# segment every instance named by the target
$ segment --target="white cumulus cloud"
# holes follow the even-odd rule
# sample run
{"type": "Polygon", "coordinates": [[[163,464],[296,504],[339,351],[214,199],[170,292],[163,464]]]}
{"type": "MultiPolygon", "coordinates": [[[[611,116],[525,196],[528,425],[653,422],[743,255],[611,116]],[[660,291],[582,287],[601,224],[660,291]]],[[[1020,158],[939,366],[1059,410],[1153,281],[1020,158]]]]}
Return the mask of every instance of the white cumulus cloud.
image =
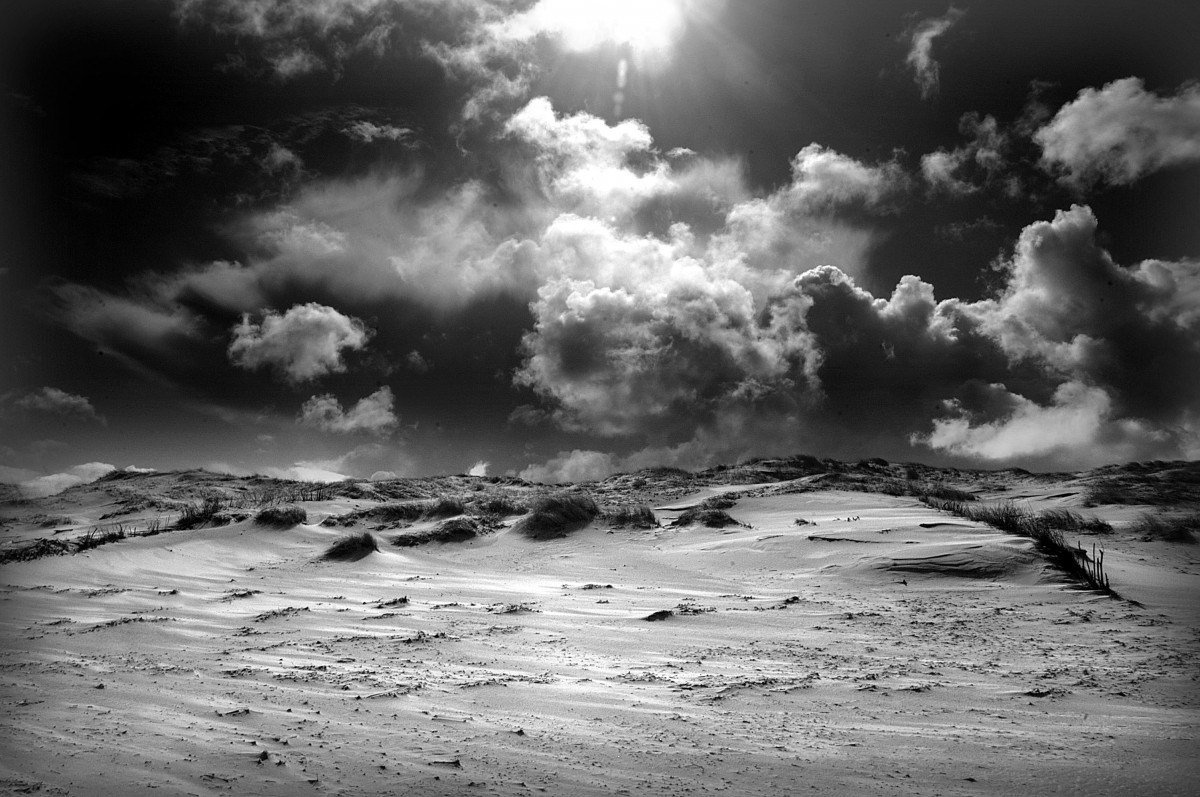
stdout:
{"type": "Polygon", "coordinates": [[[300,424],[329,432],[346,434],[365,433],[376,435],[386,435],[393,431],[400,422],[394,412],[394,397],[390,388],[385,386],[355,403],[350,409],[345,410],[336,398],[329,394],[314,396],[304,403],[298,420],[300,424]]]}
{"type": "Polygon", "coordinates": [[[234,326],[227,352],[231,362],[248,370],[269,367],[290,383],[298,383],[312,380],[330,373],[346,371],[342,351],[363,349],[371,333],[360,320],[344,315],[333,308],[315,303],[293,306],[283,314],[267,310],[260,323],[253,322],[249,314],[244,315],[241,322],[234,326]]]}
{"type": "Polygon", "coordinates": [[[1111,82],[1100,89],[1084,88],[1073,101],[1063,106],[1049,123],[1034,133],[1034,140],[1043,147],[1042,162],[1047,168],[1058,169],[1066,180],[1079,184],[1100,180],[1119,185],[1132,183],[1146,175],[1171,166],[1200,162],[1200,85],[1194,83],[1183,87],[1173,96],[1162,97],[1146,90],[1140,78],[1130,77],[1111,82]]]}

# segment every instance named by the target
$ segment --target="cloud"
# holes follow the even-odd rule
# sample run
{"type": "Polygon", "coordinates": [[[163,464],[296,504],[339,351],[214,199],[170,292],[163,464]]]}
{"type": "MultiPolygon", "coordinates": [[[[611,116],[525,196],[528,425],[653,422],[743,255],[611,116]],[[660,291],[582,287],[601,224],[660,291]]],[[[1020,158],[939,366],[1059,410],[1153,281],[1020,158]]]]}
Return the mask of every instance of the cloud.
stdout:
{"type": "Polygon", "coordinates": [[[405,367],[414,372],[421,374],[427,373],[432,367],[428,360],[417,350],[412,350],[405,356],[403,360],[405,367]]]}
{"type": "Polygon", "coordinates": [[[0,483],[9,484],[16,484],[32,480],[39,477],[39,473],[31,469],[0,465],[0,483]]]}
{"type": "Polygon", "coordinates": [[[409,128],[386,124],[378,124],[365,120],[359,120],[346,127],[343,132],[350,137],[365,143],[369,143],[379,140],[388,140],[396,142],[409,142],[414,135],[414,131],[409,128]]]}
{"type": "Polygon", "coordinates": [[[115,470],[114,465],[98,462],[92,462],[72,467],[64,472],[37,477],[20,483],[19,488],[24,496],[30,498],[39,498],[54,495],[75,486],[92,482],[115,470]]]}
{"type": "MultiPolygon", "coordinates": [[[[1089,209],[1079,206],[1025,228],[1001,273],[1005,282],[996,297],[975,302],[936,299],[933,286],[914,276],[903,277],[889,297],[875,297],[841,269],[824,265],[799,272],[752,266],[724,234],[702,247],[681,229],[669,240],[624,231],[596,220],[565,216],[555,219],[540,242],[539,255],[559,267],[539,290],[515,382],[540,394],[546,413],[522,412],[533,423],[545,418],[570,431],[647,444],[642,462],[652,465],[684,442],[689,463],[746,447],[776,450],[812,448],[852,455],[904,456],[915,443],[961,458],[1035,459],[1047,465],[1135,456],[1171,457],[1197,448],[1195,407],[1200,406],[1200,263],[1152,261],[1122,268],[1096,243],[1097,221],[1089,209]],[[1078,423],[1061,421],[1074,412],[1078,423]]],[[[528,471],[542,481],[627,469],[627,455],[582,450],[563,454],[528,471]]]]}
{"type": "Polygon", "coordinates": [[[479,460],[468,470],[467,475],[477,477],[487,477],[490,465],[488,461],[479,460]]]}
{"type": "Polygon", "coordinates": [[[328,374],[347,370],[341,354],[345,350],[362,350],[371,333],[360,320],[344,315],[333,308],[315,303],[294,306],[282,314],[266,310],[260,323],[252,323],[249,313],[244,315],[241,322],[232,328],[232,335],[227,352],[231,363],[248,370],[268,367],[292,384],[309,381],[328,374]]]}
{"type": "Polygon", "coordinates": [[[107,425],[106,419],[97,413],[90,401],[85,397],[67,393],[57,388],[46,386],[39,392],[31,393],[16,401],[16,405],[23,409],[61,415],[72,416],[88,420],[93,420],[103,425],[107,425]]]}
{"type": "Polygon", "coordinates": [[[338,400],[330,394],[314,396],[304,403],[297,423],[324,431],[343,434],[366,433],[377,435],[385,435],[393,432],[399,421],[393,410],[394,397],[389,387],[385,386],[360,400],[348,410],[344,410],[338,400]]]}
{"type": "Polygon", "coordinates": [[[959,130],[971,139],[967,144],[949,151],[940,149],[921,157],[921,174],[932,190],[964,197],[1004,177],[1004,188],[1011,193],[1019,187],[1019,179],[1011,174],[1010,149],[1010,137],[991,115],[981,116],[975,112],[969,112],[960,117],[959,130]]]}
{"type": "Polygon", "coordinates": [[[238,56],[231,58],[230,65],[244,67],[248,56],[265,64],[277,79],[286,80],[317,71],[338,71],[342,63],[355,52],[367,51],[380,54],[398,20],[397,12],[418,2],[394,2],[387,0],[174,0],[176,17],[186,26],[205,26],[242,45],[238,56]]]}
{"type": "Polygon", "coordinates": [[[907,33],[910,38],[910,48],[905,61],[913,70],[916,83],[920,89],[922,98],[929,99],[937,95],[940,81],[940,64],[933,58],[932,51],[934,40],[946,33],[965,15],[965,11],[952,7],[942,16],[923,20],[910,29],[907,33]]]}
{"type": "Polygon", "coordinates": [[[203,341],[204,320],[190,310],[173,304],[168,296],[163,295],[146,283],[134,284],[126,294],[115,294],[92,287],[71,283],[61,283],[50,287],[52,302],[47,314],[70,331],[116,357],[133,370],[149,374],[148,364],[177,365],[188,360],[180,353],[194,351],[203,341]]]}
{"type": "Polygon", "coordinates": [[[1150,173],[1173,166],[1200,162],[1200,84],[1185,85],[1173,96],[1161,97],[1145,90],[1141,78],[1131,77],[1110,82],[1101,89],[1087,88],[1080,91],[1076,99],[1060,108],[1052,120],[1033,134],[1043,150],[1042,163],[1049,170],[1057,170],[1067,182],[1082,186],[1098,180],[1117,185],[1127,185],[1150,173]]]}
{"type": "Polygon", "coordinates": [[[604,478],[617,471],[613,454],[589,450],[577,450],[562,452],[541,465],[531,465],[520,471],[519,477],[528,481],[538,483],[573,483],[595,481],[604,478]]]}
{"type": "Polygon", "coordinates": [[[893,162],[872,167],[813,142],[800,150],[792,161],[792,182],[787,191],[788,197],[799,209],[814,210],[858,202],[868,207],[879,207],[886,199],[906,186],[907,178],[900,166],[893,162]]]}
{"type": "Polygon", "coordinates": [[[273,478],[290,480],[329,483],[344,481],[351,478],[345,474],[308,463],[300,462],[289,466],[279,467],[268,467],[263,469],[263,475],[273,478]]]}
{"type": "Polygon", "coordinates": [[[1075,206],[1049,221],[1031,224],[1020,234],[1013,258],[1005,265],[1006,285],[997,298],[959,306],[960,312],[1010,360],[1014,379],[1025,366],[1023,391],[1010,389],[1000,382],[963,391],[969,402],[951,401],[929,435],[915,435],[914,442],[952,453],[988,459],[1051,457],[1055,463],[1095,463],[1136,458],[1178,456],[1197,449],[1196,407],[1200,405],[1200,262],[1147,260],[1132,268],[1119,266],[1096,241],[1098,222],[1089,207],[1075,206]],[[1052,391],[1043,399],[1029,398],[1030,393],[1043,394],[1052,391]]]}

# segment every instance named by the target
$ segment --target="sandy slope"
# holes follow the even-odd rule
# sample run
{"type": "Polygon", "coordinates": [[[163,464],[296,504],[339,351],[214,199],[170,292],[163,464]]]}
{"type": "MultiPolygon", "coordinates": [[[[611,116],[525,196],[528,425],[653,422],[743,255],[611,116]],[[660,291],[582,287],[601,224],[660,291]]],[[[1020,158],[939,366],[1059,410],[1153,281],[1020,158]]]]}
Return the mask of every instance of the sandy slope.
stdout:
{"type": "MultiPolygon", "coordinates": [[[[729,512],[748,527],[611,530],[599,522],[563,540],[533,543],[508,530],[468,543],[382,550],[354,563],[319,562],[320,552],[343,532],[311,524],[280,532],[249,523],[123,541],[80,554],[1,565],[0,792],[66,794],[687,794],[1192,794],[1200,772],[1198,558],[1194,548],[1137,542],[1119,534],[1104,540],[1113,584],[1143,607],[1068,588],[1045,569],[1026,542],[937,512],[909,498],[832,491],[744,498],[729,512]],[[662,622],[642,619],[659,610],[674,611],[662,622]]],[[[663,522],[696,499],[725,487],[658,507],[663,522]]],[[[1052,493],[1031,488],[1023,500],[1055,503],[1052,493]]]]}

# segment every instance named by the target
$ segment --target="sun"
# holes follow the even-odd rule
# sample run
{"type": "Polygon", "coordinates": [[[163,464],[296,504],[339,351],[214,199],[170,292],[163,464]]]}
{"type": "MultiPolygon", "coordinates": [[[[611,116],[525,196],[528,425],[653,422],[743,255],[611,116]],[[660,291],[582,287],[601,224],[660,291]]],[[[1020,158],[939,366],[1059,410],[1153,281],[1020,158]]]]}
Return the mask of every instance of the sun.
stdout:
{"type": "Polygon", "coordinates": [[[543,0],[527,12],[527,24],[558,38],[567,49],[586,52],[611,43],[628,47],[635,57],[652,58],[666,56],[682,34],[694,0],[556,0],[543,0]]]}

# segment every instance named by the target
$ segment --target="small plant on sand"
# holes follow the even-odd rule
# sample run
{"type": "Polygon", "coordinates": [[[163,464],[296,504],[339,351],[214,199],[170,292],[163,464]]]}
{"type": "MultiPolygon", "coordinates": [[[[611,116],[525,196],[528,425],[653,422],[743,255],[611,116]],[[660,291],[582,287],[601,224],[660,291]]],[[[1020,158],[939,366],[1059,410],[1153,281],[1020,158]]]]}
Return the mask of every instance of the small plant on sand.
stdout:
{"type": "Polygon", "coordinates": [[[1104,534],[1112,533],[1112,526],[1105,521],[1094,517],[1086,517],[1070,510],[1059,509],[1043,511],[1040,516],[1043,522],[1056,529],[1081,533],[1104,534]]]}
{"type": "Polygon", "coordinates": [[[307,514],[305,510],[294,505],[281,507],[271,507],[262,510],[255,515],[255,524],[279,528],[288,528],[307,522],[307,514]]]}
{"type": "Polygon", "coordinates": [[[98,547],[109,543],[118,541],[126,538],[127,534],[125,527],[119,524],[116,528],[111,528],[103,530],[98,527],[94,527],[88,530],[84,536],[74,541],[72,548],[73,552],[80,552],[98,547]]]}
{"type": "Polygon", "coordinates": [[[600,514],[600,510],[590,495],[582,491],[566,491],[541,497],[535,503],[530,513],[517,524],[516,528],[526,537],[537,540],[546,540],[564,537],[591,521],[600,514]]]}
{"type": "Polygon", "coordinates": [[[484,519],[470,516],[462,516],[448,519],[438,524],[434,529],[422,532],[401,534],[392,540],[392,544],[397,547],[413,547],[431,542],[449,543],[466,541],[490,530],[484,519]]]}
{"type": "Polygon", "coordinates": [[[467,510],[466,504],[461,497],[443,496],[437,499],[426,507],[424,516],[430,518],[444,518],[457,516],[465,514],[467,510]]]}
{"type": "Polygon", "coordinates": [[[722,510],[715,509],[693,508],[683,512],[671,525],[675,527],[694,525],[702,525],[709,528],[723,528],[729,526],[746,526],[722,510]]]}
{"type": "Polygon", "coordinates": [[[644,505],[618,507],[605,512],[604,518],[612,527],[623,528],[629,527],[641,529],[656,528],[660,526],[652,510],[644,505]]]}
{"type": "Polygon", "coordinates": [[[194,529],[216,520],[222,508],[222,502],[219,496],[211,495],[201,500],[189,503],[183,507],[181,516],[176,524],[176,528],[181,530],[194,529]]]}
{"type": "Polygon", "coordinates": [[[322,556],[323,560],[351,562],[361,560],[370,554],[379,550],[375,537],[369,532],[362,533],[341,538],[327,548],[322,556]]]}
{"type": "Polygon", "coordinates": [[[723,510],[733,508],[737,503],[737,499],[728,495],[714,495],[703,500],[699,506],[703,509],[723,510]]]}
{"type": "Polygon", "coordinates": [[[473,513],[502,517],[524,514],[528,510],[526,506],[504,494],[496,493],[479,498],[473,501],[470,508],[473,513]]]}
{"type": "Polygon", "coordinates": [[[1134,531],[1142,536],[1145,541],[1162,541],[1189,544],[1196,544],[1195,532],[1200,531],[1200,514],[1180,515],[1165,515],[1149,513],[1144,513],[1133,526],[1134,531]]]}

